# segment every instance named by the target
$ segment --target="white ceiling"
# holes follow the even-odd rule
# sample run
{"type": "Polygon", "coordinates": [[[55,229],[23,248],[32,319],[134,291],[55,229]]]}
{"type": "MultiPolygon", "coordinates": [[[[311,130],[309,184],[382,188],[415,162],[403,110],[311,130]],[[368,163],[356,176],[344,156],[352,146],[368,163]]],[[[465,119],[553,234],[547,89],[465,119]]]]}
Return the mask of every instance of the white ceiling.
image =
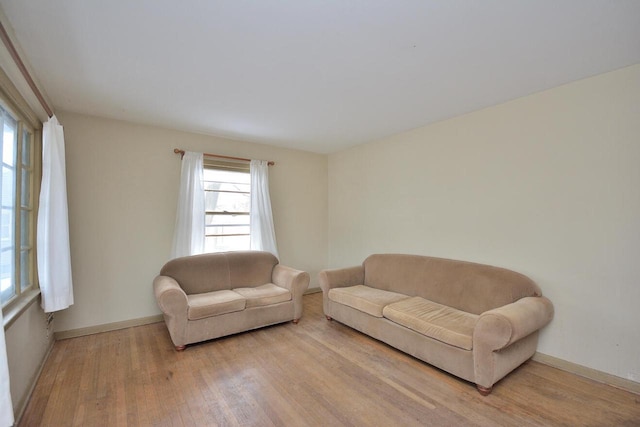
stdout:
{"type": "Polygon", "coordinates": [[[109,0],[0,0],[0,5],[15,32],[16,38],[54,108],[82,113],[324,153],[328,153],[628,65],[640,63],[640,1],[636,0],[257,0],[109,0]]]}

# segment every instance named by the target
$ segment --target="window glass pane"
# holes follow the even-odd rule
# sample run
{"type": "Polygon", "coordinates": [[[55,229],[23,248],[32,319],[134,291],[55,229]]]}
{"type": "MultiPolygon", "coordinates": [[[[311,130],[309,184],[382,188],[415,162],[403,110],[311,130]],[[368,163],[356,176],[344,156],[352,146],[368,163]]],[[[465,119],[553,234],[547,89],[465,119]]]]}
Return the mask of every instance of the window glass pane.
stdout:
{"type": "Polygon", "coordinates": [[[22,150],[22,164],[28,167],[31,165],[31,138],[32,134],[26,130],[23,131],[22,150]]]}
{"type": "Polygon", "coordinates": [[[205,208],[207,212],[244,212],[248,213],[250,209],[250,195],[248,194],[217,192],[205,192],[205,208]]]}
{"type": "Polygon", "coordinates": [[[16,146],[15,141],[16,124],[15,120],[5,113],[4,116],[3,148],[2,153],[2,162],[12,167],[15,163],[15,151],[16,146]]]}
{"type": "Polygon", "coordinates": [[[23,168],[22,173],[21,198],[21,205],[27,207],[31,206],[31,175],[29,170],[23,168]]]}
{"type": "Polygon", "coordinates": [[[21,286],[21,291],[23,291],[27,288],[32,285],[30,263],[31,259],[31,249],[21,251],[20,265],[21,281],[20,280],[21,286]]]}
{"type": "Polygon", "coordinates": [[[14,213],[12,207],[3,207],[0,211],[0,250],[7,248],[14,248],[14,213]]]}
{"type": "Polygon", "coordinates": [[[206,226],[206,231],[205,229],[206,236],[210,236],[235,235],[249,235],[250,230],[248,224],[235,225],[231,224],[227,224],[220,226],[206,226]]]}
{"type": "Polygon", "coordinates": [[[222,237],[205,237],[205,252],[218,252],[231,251],[248,250],[250,246],[249,236],[226,236],[222,237]]]}
{"type": "Polygon", "coordinates": [[[12,246],[7,249],[0,251],[0,292],[1,296],[0,299],[3,304],[15,295],[14,268],[15,264],[14,260],[15,256],[12,246]]]}
{"type": "Polygon", "coordinates": [[[0,188],[1,193],[2,191],[1,199],[2,207],[7,208],[13,209],[15,202],[14,192],[15,190],[14,169],[3,165],[2,170],[2,174],[1,178],[2,182],[2,186],[0,188]]]}
{"type": "Polygon", "coordinates": [[[30,226],[29,228],[30,223],[29,218],[30,220],[30,211],[26,210],[21,210],[20,231],[21,229],[21,247],[26,247],[31,246],[30,231],[30,226]]]}

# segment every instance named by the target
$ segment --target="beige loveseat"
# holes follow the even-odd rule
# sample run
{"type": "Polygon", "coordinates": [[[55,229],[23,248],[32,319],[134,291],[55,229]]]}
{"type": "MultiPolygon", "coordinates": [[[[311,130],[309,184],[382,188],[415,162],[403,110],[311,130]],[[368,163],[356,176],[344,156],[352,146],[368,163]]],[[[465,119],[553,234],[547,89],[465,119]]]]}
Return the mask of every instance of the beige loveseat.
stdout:
{"type": "Polygon", "coordinates": [[[328,319],[334,319],[463,379],[475,383],[481,394],[488,395],[494,384],[532,356],[536,350],[538,339],[538,330],[550,322],[553,316],[553,307],[550,301],[541,295],[539,287],[527,277],[513,271],[491,266],[425,256],[392,254],[376,254],[368,257],[361,266],[323,271],[318,275],[323,293],[324,312],[328,319]]]}
{"type": "Polygon", "coordinates": [[[298,322],[303,312],[302,297],[309,284],[309,273],[280,265],[278,260],[272,253],[256,251],[205,254],[174,259],[165,264],[153,283],[156,300],[162,312],[173,343],[178,351],[184,350],[185,345],[287,321],[298,322]]]}

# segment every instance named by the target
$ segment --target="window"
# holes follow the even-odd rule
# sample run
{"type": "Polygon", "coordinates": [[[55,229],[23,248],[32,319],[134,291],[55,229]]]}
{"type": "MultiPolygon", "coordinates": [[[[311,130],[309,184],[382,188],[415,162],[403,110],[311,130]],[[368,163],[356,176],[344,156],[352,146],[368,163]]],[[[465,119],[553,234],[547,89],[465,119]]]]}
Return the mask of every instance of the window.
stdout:
{"type": "Polygon", "coordinates": [[[243,163],[205,159],[204,164],[205,218],[205,252],[217,252],[243,250],[250,250],[250,173],[249,164],[243,163]]]}
{"type": "Polygon", "coordinates": [[[36,133],[24,120],[3,102],[0,106],[0,129],[2,133],[0,140],[1,169],[0,174],[0,303],[4,307],[28,291],[35,288],[35,251],[34,247],[35,213],[34,203],[35,183],[35,147],[36,133]]]}

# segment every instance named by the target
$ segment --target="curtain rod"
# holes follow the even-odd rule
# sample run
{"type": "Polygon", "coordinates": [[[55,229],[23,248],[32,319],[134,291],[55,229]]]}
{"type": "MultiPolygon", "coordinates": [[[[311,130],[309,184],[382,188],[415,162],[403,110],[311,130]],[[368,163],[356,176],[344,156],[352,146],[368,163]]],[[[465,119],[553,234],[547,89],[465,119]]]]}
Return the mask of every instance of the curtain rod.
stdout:
{"type": "Polygon", "coordinates": [[[53,112],[45,100],[42,94],[36,85],[19,55],[15,47],[1,21],[0,23],[0,38],[3,42],[24,78],[48,116],[49,117],[53,117],[53,112]]]}
{"type": "MultiPolygon", "coordinates": [[[[204,156],[235,160],[242,161],[250,162],[251,160],[252,159],[237,157],[229,156],[207,153],[203,153],[204,156]]],[[[183,157],[185,153],[185,150],[175,148],[173,153],[179,154],[183,157]]],[[[268,165],[271,166],[275,165],[275,162],[271,161],[268,161],[268,165]]]]}

